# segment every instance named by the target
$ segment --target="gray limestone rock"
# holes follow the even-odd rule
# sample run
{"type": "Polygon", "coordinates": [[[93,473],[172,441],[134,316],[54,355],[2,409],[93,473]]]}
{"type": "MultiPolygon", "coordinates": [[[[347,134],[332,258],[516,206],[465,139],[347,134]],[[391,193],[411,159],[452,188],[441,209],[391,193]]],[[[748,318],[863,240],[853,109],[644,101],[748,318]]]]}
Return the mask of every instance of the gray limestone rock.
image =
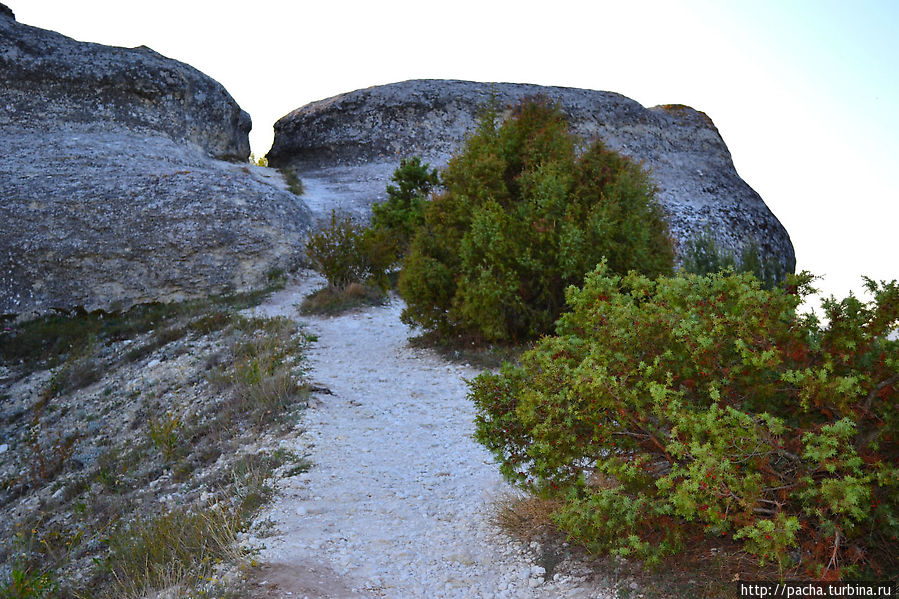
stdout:
{"type": "Polygon", "coordinates": [[[302,245],[310,225],[310,213],[302,200],[289,192],[277,171],[215,159],[246,160],[250,120],[220,84],[187,65],[163,57],[147,48],[124,49],[79,42],[58,34],[18,23],[0,10],[0,144],[6,157],[0,162],[0,314],[24,318],[54,310],[125,309],[136,303],[177,300],[262,287],[270,271],[294,267],[302,258],[302,245]]]}
{"type": "Polygon", "coordinates": [[[372,202],[384,200],[386,183],[402,157],[418,155],[436,166],[443,166],[476,125],[478,113],[494,93],[501,106],[510,106],[523,98],[540,94],[560,104],[575,132],[587,141],[600,137],[608,146],[645,164],[658,187],[658,197],[668,214],[672,233],[679,246],[708,226],[719,245],[738,254],[753,239],[765,255],[776,258],[787,271],[795,270],[795,255],[788,233],[756,192],[737,175],[729,151],[711,120],[703,113],[685,106],[670,105],[647,108],[617,93],[577,89],[518,84],[436,80],[414,80],[350,92],[298,108],[276,122],[274,144],[267,157],[272,165],[295,169],[312,192],[310,206],[315,211],[318,197],[324,205],[345,197],[347,209],[362,214],[372,202]]]}
{"type": "Polygon", "coordinates": [[[165,57],[144,46],[128,49],[75,41],[58,33],[18,23],[11,18],[0,18],[0,77],[3,83],[0,124],[31,122],[36,128],[50,121],[89,123],[100,121],[119,124],[135,130],[147,130],[163,133],[178,142],[189,141],[201,147],[213,157],[230,160],[246,160],[249,154],[248,133],[252,127],[250,118],[219,83],[188,65],[165,57]]]}

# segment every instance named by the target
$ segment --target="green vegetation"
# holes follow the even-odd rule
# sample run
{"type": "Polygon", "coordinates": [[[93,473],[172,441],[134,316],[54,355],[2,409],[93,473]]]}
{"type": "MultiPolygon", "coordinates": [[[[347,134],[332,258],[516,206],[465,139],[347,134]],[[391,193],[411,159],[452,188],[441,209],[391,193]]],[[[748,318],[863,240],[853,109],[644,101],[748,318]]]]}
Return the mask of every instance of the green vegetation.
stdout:
{"type": "Polygon", "coordinates": [[[746,245],[740,255],[739,260],[731,253],[719,247],[715,241],[710,229],[707,228],[687,241],[682,254],[682,268],[684,272],[699,275],[713,274],[730,268],[740,272],[748,272],[754,275],[766,288],[770,289],[785,282],[786,273],[780,263],[773,257],[762,258],[758,243],[753,239],[746,245]]]}
{"type": "Polygon", "coordinates": [[[306,254],[313,268],[326,278],[328,286],[317,291],[303,302],[301,309],[306,313],[334,313],[359,305],[380,303],[384,301],[384,292],[389,286],[388,271],[395,261],[397,256],[396,243],[385,229],[366,228],[354,221],[349,215],[333,210],[328,225],[309,237],[306,244],[306,254]]]}
{"type": "Polygon", "coordinates": [[[294,195],[301,196],[305,193],[305,189],[302,180],[291,170],[287,168],[283,168],[279,170],[283,175],[288,188],[294,195]]]}
{"type": "Polygon", "coordinates": [[[267,156],[261,156],[257,158],[253,152],[250,152],[248,160],[250,164],[257,166],[264,167],[269,167],[267,156]]]}
{"type": "Polygon", "coordinates": [[[477,409],[477,439],[494,453],[505,477],[542,498],[559,503],[552,516],[557,525],[591,550],[658,561],[707,539],[713,544],[731,543],[779,572],[829,578],[867,575],[887,579],[896,576],[899,527],[899,342],[886,337],[899,323],[899,285],[866,281],[874,299],[867,304],[854,297],[823,302],[826,327],[813,316],[796,313],[802,298],[810,293],[810,275],[791,276],[784,288],[765,289],[751,274],[724,273],[652,278],[632,273],[622,277],[603,264],[585,278],[583,289],[569,288],[567,298],[572,311],[560,319],[556,336],[545,338],[522,356],[520,366],[505,365],[500,373],[483,373],[470,386],[477,409]]]}
{"type": "Polygon", "coordinates": [[[235,511],[219,508],[213,508],[199,513],[184,509],[178,509],[145,519],[141,517],[115,531],[108,539],[109,553],[103,564],[111,579],[106,597],[145,597],[159,590],[177,588],[181,590],[204,588],[213,578],[215,566],[227,560],[236,561],[241,557],[235,546],[237,534],[246,528],[245,517],[235,511]]]}
{"type": "Polygon", "coordinates": [[[341,290],[327,286],[315,291],[305,298],[300,305],[300,312],[305,315],[314,314],[326,314],[330,315],[342,313],[358,307],[386,304],[387,299],[383,290],[372,286],[358,283],[351,283],[341,290]]]}
{"type": "Polygon", "coordinates": [[[306,338],[300,334],[296,322],[283,316],[269,319],[239,320],[235,325],[243,332],[230,349],[231,359],[213,371],[209,379],[218,387],[229,392],[228,400],[219,407],[218,419],[221,425],[228,427],[241,422],[248,422],[258,427],[284,413],[301,398],[305,396],[306,390],[298,381],[303,372],[299,359],[305,348],[306,338]]]}
{"type": "Polygon", "coordinates": [[[439,176],[437,171],[416,157],[403,160],[390,179],[397,185],[388,185],[386,189],[388,197],[386,202],[373,205],[372,228],[384,232],[387,238],[392,240],[396,248],[396,259],[400,259],[407,253],[413,237],[424,224],[425,205],[430,194],[439,184],[439,176]]]}
{"type": "MultiPolygon", "coordinates": [[[[152,343],[155,347],[149,346],[128,355],[130,360],[135,360],[180,337],[186,332],[181,328],[185,319],[196,318],[199,322],[212,323],[216,318],[220,323],[228,318],[227,313],[255,306],[272,291],[283,287],[283,280],[276,276],[270,278],[270,286],[259,291],[211,297],[207,299],[165,304],[161,303],[139,304],[124,312],[113,312],[76,310],[69,314],[57,314],[5,327],[0,334],[0,362],[12,364],[21,363],[28,372],[38,368],[53,368],[70,358],[74,360],[86,358],[95,350],[116,342],[135,338],[154,330],[152,343]]],[[[202,325],[189,322],[186,326],[197,331],[202,325]]]]}
{"type": "Polygon", "coordinates": [[[654,189],[641,167],[596,142],[581,153],[559,109],[539,97],[516,106],[511,118],[498,127],[496,110],[488,108],[461,153],[454,157],[440,177],[444,190],[425,205],[424,223],[415,234],[400,274],[399,289],[407,304],[403,319],[446,337],[464,332],[492,342],[517,342],[548,333],[565,306],[564,288],[577,283],[604,257],[615,273],[635,269],[653,276],[672,272],[673,252],[662,213],[653,198],[654,189]]]}
{"type": "Polygon", "coordinates": [[[323,275],[332,289],[341,290],[353,283],[358,283],[378,278],[383,270],[383,264],[375,264],[371,257],[372,252],[369,248],[371,237],[367,230],[357,223],[348,215],[332,210],[329,224],[308,238],[306,246],[306,254],[314,269],[323,275]]]}

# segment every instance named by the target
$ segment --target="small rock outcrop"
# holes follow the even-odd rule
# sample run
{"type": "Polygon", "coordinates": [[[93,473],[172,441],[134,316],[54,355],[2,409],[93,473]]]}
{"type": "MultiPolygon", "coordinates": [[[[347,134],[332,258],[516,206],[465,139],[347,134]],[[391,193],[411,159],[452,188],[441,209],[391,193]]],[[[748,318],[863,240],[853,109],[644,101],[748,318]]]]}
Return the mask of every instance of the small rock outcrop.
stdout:
{"type": "Polygon", "coordinates": [[[764,254],[779,261],[782,267],[793,272],[796,258],[788,233],[756,192],[737,175],[729,151],[714,124],[704,113],[679,104],[646,108],[629,98],[610,92],[519,84],[437,80],[414,80],[350,92],[298,108],[275,123],[275,139],[267,158],[272,166],[287,167],[300,174],[313,196],[309,206],[316,207],[315,191],[326,202],[348,197],[350,212],[384,198],[384,186],[401,158],[418,154],[435,166],[443,166],[476,125],[478,113],[493,95],[501,106],[509,106],[528,96],[541,95],[560,104],[574,132],[588,140],[601,138],[608,146],[645,164],[658,187],[658,198],[668,213],[672,233],[679,245],[709,226],[718,244],[738,254],[748,242],[755,239],[764,254]]]}
{"type": "Polygon", "coordinates": [[[289,268],[299,261],[311,218],[306,205],[286,189],[279,175],[246,165],[249,149],[250,118],[220,84],[191,67],[145,48],[125,49],[75,41],[60,34],[21,24],[0,4],[0,139],[5,155],[0,170],[0,315],[26,317],[54,310],[124,309],[136,303],[176,300],[261,287],[272,270],[289,268]]]}

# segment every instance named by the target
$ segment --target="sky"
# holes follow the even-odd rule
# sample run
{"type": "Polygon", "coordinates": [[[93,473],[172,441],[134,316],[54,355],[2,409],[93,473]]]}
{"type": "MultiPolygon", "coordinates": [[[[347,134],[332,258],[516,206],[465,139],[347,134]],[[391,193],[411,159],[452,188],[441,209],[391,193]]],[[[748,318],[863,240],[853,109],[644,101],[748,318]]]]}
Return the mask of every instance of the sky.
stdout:
{"type": "Polygon", "coordinates": [[[899,0],[615,1],[497,1],[417,2],[395,1],[268,1],[257,3],[228,1],[3,0],[22,23],[57,31],[76,39],[126,47],[146,45],[167,56],[190,64],[222,83],[254,121],[250,142],[257,157],[270,148],[274,121],[308,102],[369,86],[419,78],[515,82],[615,91],[648,106],[684,103],[711,116],[729,149],[738,173],[759,194],[789,232],[797,257],[797,270],[807,270],[823,278],[816,283],[824,295],[862,295],[862,274],[879,281],[899,278],[899,0]]]}

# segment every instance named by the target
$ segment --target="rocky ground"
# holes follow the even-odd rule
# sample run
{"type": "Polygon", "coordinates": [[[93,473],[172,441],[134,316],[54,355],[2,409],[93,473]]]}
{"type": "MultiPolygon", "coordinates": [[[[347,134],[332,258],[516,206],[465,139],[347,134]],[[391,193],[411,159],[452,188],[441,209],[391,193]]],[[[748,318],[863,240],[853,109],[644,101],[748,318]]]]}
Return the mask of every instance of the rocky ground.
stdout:
{"type": "MultiPolygon", "coordinates": [[[[304,415],[303,431],[283,447],[307,457],[313,464],[308,472],[279,482],[280,496],[263,514],[274,523],[274,535],[266,540],[258,559],[267,565],[258,579],[260,597],[615,597],[611,584],[600,580],[562,544],[552,546],[515,540],[495,525],[496,500],[510,492],[487,451],[472,439],[474,407],[466,397],[466,381],[479,373],[472,367],[447,362],[430,350],[411,348],[407,339],[414,332],[400,322],[401,300],[394,297],[388,305],[362,309],[334,317],[302,317],[303,327],[318,339],[309,350],[309,376],[314,384],[327,389],[304,415]]],[[[315,278],[280,292],[254,310],[256,314],[296,316],[296,305],[316,285],[315,278]]]]}
{"type": "Polygon", "coordinates": [[[289,319],[247,319],[236,313],[249,302],[245,299],[147,307],[121,315],[78,315],[3,326],[0,342],[0,597],[29,597],[144,597],[156,590],[169,589],[176,596],[240,596],[241,578],[249,556],[239,544],[240,535],[261,533],[250,526],[257,509],[273,496],[272,478],[297,475],[309,467],[304,458],[280,446],[285,435],[293,429],[309,396],[302,384],[304,335],[289,319]]]}

